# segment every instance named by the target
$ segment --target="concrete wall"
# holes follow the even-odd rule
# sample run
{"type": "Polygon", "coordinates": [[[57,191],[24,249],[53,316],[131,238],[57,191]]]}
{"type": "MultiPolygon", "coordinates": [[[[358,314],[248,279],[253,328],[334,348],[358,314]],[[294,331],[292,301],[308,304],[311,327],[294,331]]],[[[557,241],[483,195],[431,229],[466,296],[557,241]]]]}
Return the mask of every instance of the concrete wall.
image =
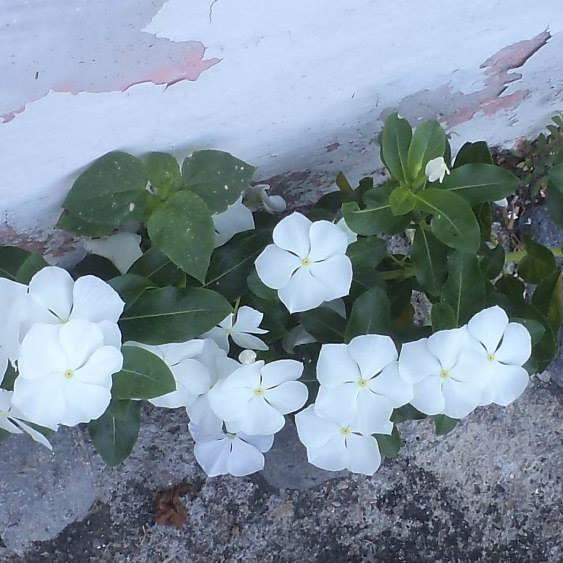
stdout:
{"type": "Polygon", "coordinates": [[[556,0],[338,0],[2,0],[0,11],[0,184],[3,214],[0,235],[3,243],[31,243],[51,251],[69,242],[60,234],[48,234],[66,192],[79,171],[102,153],[118,148],[138,153],[150,150],[172,151],[181,157],[197,148],[214,147],[227,150],[259,166],[259,176],[306,198],[308,187],[330,188],[336,171],[342,168],[354,178],[379,168],[375,139],[386,114],[394,109],[413,120],[438,116],[451,133],[453,144],[484,138],[495,144],[512,145],[519,137],[537,132],[555,111],[563,109],[563,4],[556,0]]]}

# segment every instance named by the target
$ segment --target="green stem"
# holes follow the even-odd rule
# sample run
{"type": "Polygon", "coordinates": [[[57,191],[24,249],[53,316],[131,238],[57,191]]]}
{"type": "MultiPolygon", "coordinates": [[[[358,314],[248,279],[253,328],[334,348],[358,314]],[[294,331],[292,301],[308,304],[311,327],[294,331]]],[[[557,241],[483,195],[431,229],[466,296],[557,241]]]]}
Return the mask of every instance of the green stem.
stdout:
{"type": "MultiPolygon", "coordinates": [[[[506,263],[519,263],[527,254],[526,250],[516,251],[510,252],[506,254],[506,263]]],[[[563,257],[563,249],[560,247],[556,248],[548,247],[548,249],[552,252],[555,257],[563,257]]]]}
{"type": "Polygon", "coordinates": [[[393,270],[382,272],[383,279],[388,280],[399,280],[406,279],[410,277],[414,277],[416,274],[416,270],[414,266],[409,266],[399,270],[393,270]]]}

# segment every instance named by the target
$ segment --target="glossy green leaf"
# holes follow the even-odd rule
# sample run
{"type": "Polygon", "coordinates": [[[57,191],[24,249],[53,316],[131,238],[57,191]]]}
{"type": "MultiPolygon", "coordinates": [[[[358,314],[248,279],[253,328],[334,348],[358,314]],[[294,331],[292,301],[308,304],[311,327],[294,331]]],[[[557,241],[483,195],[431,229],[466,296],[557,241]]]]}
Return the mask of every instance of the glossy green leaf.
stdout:
{"type": "Polygon", "coordinates": [[[439,157],[443,157],[446,144],[446,138],[444,130],[438,122],[434,120],[430,120],[422,123],[416,127],[408,152],[408,169],[410,178],[413,180],[420,176],[424,176],[426,164],[431,160],[439,157]]]}
{"type": "Polygon", "coordinates": [[[546,205],[552,219],[556,223],[561,226],[563,226],[563,191],[559,191],[550,185],[547,191],[546,200],[546,205]]]}
{"type": "Polygon", "coordinates": [[[346,253],[352,262],[353,269],[360,268],[370,268],[375,269],[381,262],[385,256],[386,252],[386,245],[384,240],[376,237],[359,238],[357,241],[349,245],[346,253]]]}
{"type": "Polygon", "coordinates": [[[495,283],[495,287],[503,294],[506,295],[513,304],[519,305],[524,303],[525,287],[521,280],[520,280],[515,276],[507,274],[503,276],[495,283]]]}
{"type": "Polygon", "coordinates": [[[381,159],[389,171],[391,176],[402,183],[407,183],[408,179],[408,163],[407,165],[409,147],[411,142],[412,134],[412,128],[407,120],[399,117],[397,113],[392,113],[386,119],[380,140],[381,142],[381,159]]]}
{"type": "Polygon", "coordinates": [[[30,281],[34,274],[47,265],[47,263],[42,256],[37,253],[28,251],[14,246],[4,246],[0,248],[0,277],[6,278],[21,283],[26,284],[30,281]]]}
{"type": "Polygon", "coordinates": [[[482,141],[476,142],[466,142],[460,149],[457,154],[455,159],[454,168],[458,168],[464,165],[474,163],[493,164],[493,160],[490,151],[486,142],[482,141]]]}
{"type": "Polygon", "coordinates": [[[461,197],[451,192],[437,188],[431,188],[414,195],[418,198],[418,208],[432,215],[431,229],[435,237],[448,246],[469,253],[476,253],[480,245],[480,232],[477,220],[469,204],[461,197]]]}
{"type": "Polygon", "coordinates": [[[212,257],[205,286],[219,292],[232,301],[247,293],[247,279],[254,266],[254,262],[259,254],[271,240],[271,231],[263,229],[238,234],[231,241],[215,250],[212,257]]]}
{"type": "Polygon", "coordinates": [[[255,170],[254,167],[226,152],[215,150],[202,150],[195,152],[184,161],[182,168],[182,176],[186,187],[201,197],[213,213],[218,213],[223,211],[230,205],[236,202],[242,193],[249,185],[255,170]]]}
{"type": "Polygon", "coordinates": [[[325,343],[343,343],[345,336],[346,320],[333,310],[326,307],[321,307],[301,314],[301,321],[306,331],[319,341],[325,343]]]}
{"type": "Polygon", "coordinates": [[[156,284],[147,278],[134,274],[129,273],[117,276],[108,281],[113,289],[117,292],[125,303],[127,310],[148,288],[154,288],[156,284]]]}
{"type": "Polygon", "coordinates": [[[149,236],[154,245],[166,255],[175,264],[187,273],[203,283],[205,279],[214,247],[214,228],[209,209],[203,200],[196,194],[186,191],[181,191],[174,194],[155,211],[148,220],[147,228],[149,236]]]}
{"type": "Polygon", "coordinates": [[[364,194],[364,208],[362,208],[355,202],[344,203],[342,209],[345,220],[350,229],[360,235],[367,236],[379,234],[395,234],[402,231],[408,224],[410,220],[410,216],[397,216],[393,215],[389,201],[389,197],[392,190],[392,185],[387,185],[370,190],[364,194]]]}
{"type": "Polygon", "coordinates": [[[506,252],[501,244],[497,244],[493,249],[489,248],[487,244],[483,244],[480,250],[480,254],[481,258],[480,262],[483,273],[490,279],[494,279],[502,273],[505,263],[506,252]]]}
{"type": "Polygon", "coordinates": [[[491,164],[476,163],[461,166],[452,170],[450,174],[446,176],[441,184],[437,184],[437,188],[447,190],[463,197],[472,205],[484,202],[490,202],[500,200],[514,193],[518,186],[518,178],[508,170],[491,164]]]}
{"type": "Polygon", "coordinates": [[[438,435],[444,435],[452,431],[456,427],[459,422],[458,419],[451,418],[445,415],[438,415],[433,417],[434,418],[435,432],[438,435]]]}
{"type": "Polygon", "coordinates": [[[538,284],[532,296],[532,305],[544,315],[545,315],[552,328],[556,333],[560,330],[562,321],[562,292],[563,288],[562,275],[558,270],[547,277],[538,284]]]}
{"type": "Polygon", "coordinates": [[[156,196],[161,199],[165,199],[172,192],[181,188],[183,183],[179,165],[175,157],[171,154],[159,152],[153,152],[146,154],[143,158],[147,175],[153,191],[156,196]]]}
{"type": "Polygon", "coordinates": [[[198,288],[181,289],[170,287],[155,289],[150,289],[144,292],[122,316],[119,323],[124,337],[124,341],[132,340],[149,344],[163,344],[171,342],[181,342],[198,337],[215,326],[232,312],[231,306],[223,296],[211,290],[198,288]]]}
{"type": "Polygon", "coordinates": [[[78,235],[95,237],[112,235],[116,227],[110,223],[107,224],[88,221],[83,220],[65,209],[60,216],[55,227],[78,235]]]}
{"type": "Polygon", "coordinates": [[[137,440],[140,427],[140,402],[125,400],[113,400],[106,411],[100,418],[89,423],[88,430],[94,446],[106,464],[113,466],[120,464],[130,455],[137,440]]]}
{"type": "Polygon", "coordinates": [[[549,172],[548,178],[549,184],[552,188],[563,194],[563,163],[553,166],[549,172]]]}
{"type": "Polygon", "coordinates": [[[448,277],[442,289],[442,299],[452,307],[457,327],[460,326],[469,320],[472,315],[482,309],[484,304],[486,295],[485,286],[485,279],[479,265],[477,256],[460,252],[452,252],[448,257],[448,277]]]}
{"type": "Polygon", "coordinates": [[[346,326],[345,339],[348,342],[356,336],[366,334],[386,334],[389,330],[391,323],[391,304],[389,298],[384,290],[379,287],[375,287],[366,291],[355,300],[346,326]]]}
{"type": "Polygon", "coordinates": [[[63,207],[72,213],[79,220],[96,224],[106,224],[117,227],[129,220],[142,218],[145,201],[148,193],[145,188],[147,184],[147,177],[142,161],[127,153],[117,151],[108,153],[95,161],[77,178],[63,203],[63,207]]]}
{"type": "Polygon", "coordinates": [[[409,187],[403,186],[399,186],[392,191],[389,197],[389,201],[393,215],[399,216],[408,214],[415,209],[417,201],[413,193],[409,187]]]}
{"type": "Polygon", "coordinates": [[[119,399],[146,400],[161,396],[176,391],[176,382],[170,369],[162,359],[153,353],[137,346],[126,345],[122,347],[123,365],[122,370],[113,375],[112,397],[119,399]]]}
{"type": "Polygon", "coordinates": [[[455,328],[458,326],[456,315],[452,306],[447,303],[433,303],[431,309],[431,320],[433,332],[455,328]]]}
{"type": "Polygon", "coordinates": [[[254,267],[249,274],[247,278],[247,284],[248,288],[252,294],[261,299],[265,301],[269,301],[278,302],[277,291],[266,286],[260,279],[254,267]]]}
{"type": "Polygon", "coordinates": [[[412,249],[412,257],[416,270],[416,279],[423,289],[432,295],[439,295],[447,274],[447,248],[427,230],[421,226],[417,226],[415,233],[412,249]]]}
{"type": "Polygon", "coordinates": [[[518,270],[519,275],[527,282],[537,284],[557,271],[557,265],[553,253],[546,247],[534,241],[530,238],[526,236],[525,240],[526,250],[526,254],[519,263],[518,270]]]}
{"type": "Polygon", "coordinates": [[[402,444],[401,435],[396,425],[395,424],[391,435],[379,434],[375,434],[374,437],[376,438],[381,455],[386,458],[394,458],[398,456],[402,444]]]}
{"type": "Polygon", "coordinates": [[[128,274],[134,274],[149,279],[158,286],[173,285],[178,285],[185,277],[185,273],[181,270],[162,252],[155,247],[151,247],[129,268],[128,274]]]}

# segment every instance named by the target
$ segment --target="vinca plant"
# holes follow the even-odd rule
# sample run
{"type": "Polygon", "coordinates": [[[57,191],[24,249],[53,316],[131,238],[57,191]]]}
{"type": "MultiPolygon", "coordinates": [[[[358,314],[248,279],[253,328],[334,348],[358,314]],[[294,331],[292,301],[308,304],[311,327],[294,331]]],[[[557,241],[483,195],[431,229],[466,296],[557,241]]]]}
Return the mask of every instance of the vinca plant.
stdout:
{"type": "MultiPolygon", "coordinates": [[[[423,122],[414,131],[408,121],[393,113],[387,120],[380,138],[381,156],[389,177],[381,186],[366,177],[354,187],[341,172],[335,180],[339,190],[325,195],[307,212],[287,212],[284,198],[270,194],[268,185],[252,183],[254,167],[222,151],[197,150],[181,164],[170,154],[151,153],[140,158],[114,151],[97,160],[77,178],[65,199],[58,227],[80,236],[89,255],[69,271],[46,263],[42,256],[14,247],[0,248],[0,298],[4,317],[0,333],[0,425],[2,436],[25,433],[49,449],[51,435],[62,426],[86,425],[95,448],[108,464],[118,465],[132,452],[139,432],[143,401],[159,409],[184,409],[197,460],[207,475],[248,475],[263,468],[265,454],[291,415],[311,464],[326,470],[374,474],[384,457],[395,457],[401,449],[401,422],[431,418],[439,435],[453,430],[457,422],[483,405],[507,406],[520,397],[533,374],[543,370],[556,355],[561,318],[561,277],[553,251],[528,238],[514,253],[495,241],[491,227],[494,210],[517,189],[517,178],[508,170],[495,166],[486,143],[466,143],[454,158],[445,132],[437,121],[423,122]],[[415,322],[414,297],[429,309],[425,320],[415,322]],[[388,250],[390,234],[404,241],[402,252],[388,250]]],[[[553,191],[563,192],[563,167],[552,168],[553,191]]]]}

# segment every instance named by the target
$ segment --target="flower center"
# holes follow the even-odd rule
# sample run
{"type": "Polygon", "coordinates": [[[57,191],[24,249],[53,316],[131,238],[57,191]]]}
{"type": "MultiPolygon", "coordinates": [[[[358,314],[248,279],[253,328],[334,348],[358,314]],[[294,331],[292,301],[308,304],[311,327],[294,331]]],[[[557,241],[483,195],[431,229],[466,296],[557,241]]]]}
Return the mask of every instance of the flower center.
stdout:
{"type": "Polygon", "coordinates": [[[363,378],[364,377],[360,377],[357,381],[357,385],[361,388],[364,389],[368,387],[368,380],[363,378]]]}
{"type": "Polygon", "coordinates": [[[236,433],[226,432],[226,435],[229,440],[233,440],[237,437],[236,433]]]}
{"type": "Polygon", "coordinates": [[[265,391],[263,387],[259,386],[253,390],[254,395],[257,397],[263,397],[265,393],[265,391]]]}
{"type": "Polygon", "coordinates": [[[301,263],[302,267],[308,267],[312,264],[311,260],[307,257],[303,259],[302,259],[301,263]]]}
{"type": "Polygon", "coordinates": [[[73,378],[75,374],[74,370],[72,369],[66,369],[64,373],[64,378],[69,380],[73,378]]]}
{"type": "Polygon", "coordinates": [[[440,374],[439,373],[440,378],[444,380],[449,378],[450,376],[450,375],[449,371],[445,369],[441,369],[440,374]]]}
{"type": "Polygon", "coordinates": [[[352,431],[350,427],[351,426],[344,426],[340,428],[340,434],[345,437],[350,435],[352,431]]]}
{"type": "Polygon", "coordinates": [[[491,362],[495,361],[495,355],[490,353],[488,353],[487,355],[487,359],[490,363],[491,362]]]}

